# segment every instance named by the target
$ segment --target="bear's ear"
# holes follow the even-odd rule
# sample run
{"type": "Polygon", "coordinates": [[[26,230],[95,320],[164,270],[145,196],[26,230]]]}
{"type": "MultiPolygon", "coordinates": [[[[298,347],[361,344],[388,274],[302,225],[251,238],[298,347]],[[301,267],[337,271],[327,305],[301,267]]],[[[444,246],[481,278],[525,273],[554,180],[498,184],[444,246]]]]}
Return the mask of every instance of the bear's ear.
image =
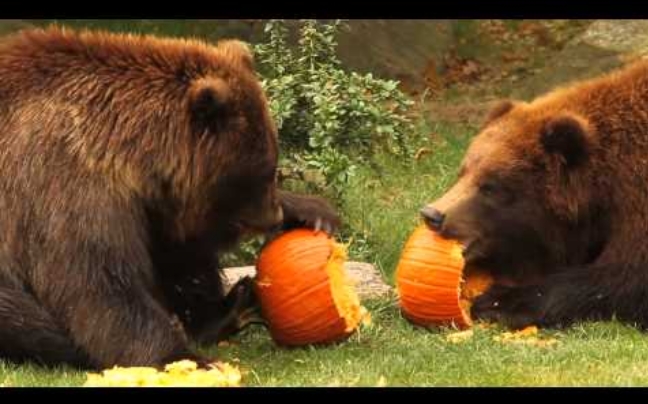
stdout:
{"type": "Polygon", "coordinates": [[[586,161],[588,157],[590,149],[590,136],[587,122],[584,119],[573,114],[561,114],[546,121],[541,129],[540,138],[541,144],[546,153],[560,156],[568,167],[574,167],[586,161]]]}
{"type": "Polygon", "coordinates": [[[222,115],[227,108],[231,98],[231,92],[229,86],[223,79],[211,77],[203,77],[195,80],[191,85],[189,92],[189,104],[192,115],[195,120],[205,122],[210,122],[222,115]]]}
{"type": "Polygon", "coordinates": [[[218,48],[226,58],[233,62],[238,64],[250,70],[254,70],[254,59],[253,54],[250,48],[246,43],[239,40],[229,39],[225,40],[222,40],[217,43],[218,48]]]}
{"type": "Polygon", "coordinates": [[[497,119],[503,116],[512,110],[516,106],[516,102],[509,100],[501,100],[494,104],[489,113],[487,114],[482,126],[486,126],[497,119]]]}

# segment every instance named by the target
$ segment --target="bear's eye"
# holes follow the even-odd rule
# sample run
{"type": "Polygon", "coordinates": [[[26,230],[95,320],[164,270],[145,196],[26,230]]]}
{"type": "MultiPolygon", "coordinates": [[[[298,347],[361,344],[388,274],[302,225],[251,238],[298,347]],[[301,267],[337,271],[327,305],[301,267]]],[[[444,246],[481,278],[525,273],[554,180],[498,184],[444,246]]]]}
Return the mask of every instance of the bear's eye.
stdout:
{"type": "Polygon", "coordinates": [[[479,192],[483,194],[488,196],[492,195],[496,193],[498,188],[495,183],[489,182],[485,182],[487,183],[482,183],[479,187],[479,192]]]}
{"type": "Polygon", "coordinates": [[[500,204],[509,204],[513,202],[515,198],[513,193],[509,188],[498,182],[489,181],[483,183],[479,185],[479,192],[481,195],[493,200],[495,200],[500,204]]]}

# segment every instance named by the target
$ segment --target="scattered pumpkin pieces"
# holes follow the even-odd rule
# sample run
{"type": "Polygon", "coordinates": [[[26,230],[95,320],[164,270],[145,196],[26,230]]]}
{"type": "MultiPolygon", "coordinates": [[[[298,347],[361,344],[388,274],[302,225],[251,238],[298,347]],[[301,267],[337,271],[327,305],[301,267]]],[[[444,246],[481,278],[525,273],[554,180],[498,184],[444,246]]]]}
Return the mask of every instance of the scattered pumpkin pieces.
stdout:
{"type": "Polygon", "coordinates": [[[446,336],[446,341],[455,344],[461,343],[466,341],[473,337],[474,333],[475,332],[471,329],[467,329],[469,330],[454,332],[447,335],[446,336]]]}
{"type": "Polygon", "coordinates": [[[539,330],[538,330],[537,326],[529,326],[524,329],[512,332],[506,332],[502,334],[502,338],[506,340],[520,339],[525,337],[536,336],[539,330]]]}
{"type": "Polygon", "coordinates": [[[535,326],[530,326],[521,330],[513,332],[505,332],[498,336],[493,337],[494,340],[499,342],[506,343],[542,347],[546,347],[554,345],[558,343],[558,340],[554,338],[543,339],[538,337],[538,328],[535,326]]]}
{"type": "Polygon", "coordinates": [[[99,374],[89,374],[84,387],[240,387],[241,374],[238,368],[226,363],[215,363],[211,370],[198,369],[196,362],[185,360],[166,365],[164,373],[154,368],[148,367],[122,367],[116,366],[99,374]]]}
{"type": "MultiPolygon", "coordinates": [[[[542,338],[538,336],[539,331],[536,326],[530,326],[521,330],[510,332],[505,332],[499,335],[493,337],[493,340],[508,344],[514,344],[541,347],[548,347],[557,344],[558,340],[554,338],[542,338]]],[[[457,344],[465,342],[473,337],[475,328],[483,330],[494,327],[492,323],[479,323],[476,327],[466,330],[450,333],[445,336],[445,339],[448,343],[457,344]]]]}
{"type": "Polygon", "coordinates": [[[372,326],[373,324],[372,316],[370,312],[363,306],[361,306],[360,311],[361,319],[361,323],[364,327],[368,328],[372,326]]]}

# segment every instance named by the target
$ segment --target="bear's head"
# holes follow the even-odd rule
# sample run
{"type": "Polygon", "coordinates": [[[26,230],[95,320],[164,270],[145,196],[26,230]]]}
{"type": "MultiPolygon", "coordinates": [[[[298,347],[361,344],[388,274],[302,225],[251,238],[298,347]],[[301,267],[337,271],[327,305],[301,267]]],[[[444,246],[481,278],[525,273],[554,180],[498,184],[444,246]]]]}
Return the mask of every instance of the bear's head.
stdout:
{"type": "Polygon", "coordinates": [[[457,181],[441,198],[423,208],[421,213],[428,226],[446,237],[458,239],[463,243],[466,262],[520,282],[530,281],[560,266],[590,261],[599,253],[606,234],[599,204],[593,178],[597,140],[595,129],[582,115],[563,107],[541,106],[519,102],[503,101],[492,110],[480,132],[472,141],[462,161],[457,181]]]}
{"type": "Polygon", "coordinates": [[[265,231],[282,222],[282,213],[276,190],[275,173],[278,159],[277,130],[270,115],[267,101],[254,67],[252,52],[245,43],[235,40],[223,40],[215,45],[196,40],[90,31],[76,31],[58,27],[30,29],[17,34],[1,45],[13,50],[5,52],[3,62],[7,82],[21,84],[6,86],[3,101],[15,106],[14,125],[32,133],[40,133],[39,141],[53,143],[52,150],[62,149],[104,182],[106,193],[128,200],[137,199],[153,218],[148,222],[163,226],[164,233],[179,239],[205,236],[206,231],[230,241],[235,234],[251,230],[265,231]]]}
{"type": "Polygon", "coordinates": [[[192,71],[186,87],[187,123],[188,129],[180,143],[187,147],[178,153],[186,153],[179,172],[169,173],[175,180],[175,191],[183,205],[177,218],[177,231],[187,237],[207,229],[233,244],[241,234],[267,231],[281,224],[283,215],[277,192],[276,174],[278,161],[278,141],[277,130],[271,117],[266,98],[254,69],[251,51],[244,43],[233,40],[219,42],[214,51],[216,56],[214,64],[207,64],[197,71],[192,71]]]}

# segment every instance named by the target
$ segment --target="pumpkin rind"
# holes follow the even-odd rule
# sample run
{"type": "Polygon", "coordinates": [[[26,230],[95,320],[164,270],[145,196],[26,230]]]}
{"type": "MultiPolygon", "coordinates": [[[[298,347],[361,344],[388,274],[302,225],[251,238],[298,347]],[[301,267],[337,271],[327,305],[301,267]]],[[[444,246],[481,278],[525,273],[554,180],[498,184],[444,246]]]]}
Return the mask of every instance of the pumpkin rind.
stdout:
{"type": "Polygon", "coordinates": [[[396,283],[403,315],[413,323],[425,326],[438,325],[453,325],[459,328],[468,328],[473,324],[468,311],[469,305],[465,299],[473,299],[477,294],[477,288],[485,289],[488,285],[486,277],[481,276],[479,282],[470,284],[475,285],[469,292],[469,296],[462,296],[462,290],[465,262],[462,256],[462,247],[458,242],[443,238],[423,225],[416,228],[407,241],[403,249],[396,271],[396,283]]]}
{"type": "Polygon", "coordinates": [[[344,273],[345,249],[325,234],[308,229],[295,229],[282,234],[263,249],[257,263],[257,293],[259,297],[263,314],[268,322],[271,335],[278,344],[291,346],[336,342],[345,339],[355,331],[362,318],[363,311],[355,291],[344,273]]]}

